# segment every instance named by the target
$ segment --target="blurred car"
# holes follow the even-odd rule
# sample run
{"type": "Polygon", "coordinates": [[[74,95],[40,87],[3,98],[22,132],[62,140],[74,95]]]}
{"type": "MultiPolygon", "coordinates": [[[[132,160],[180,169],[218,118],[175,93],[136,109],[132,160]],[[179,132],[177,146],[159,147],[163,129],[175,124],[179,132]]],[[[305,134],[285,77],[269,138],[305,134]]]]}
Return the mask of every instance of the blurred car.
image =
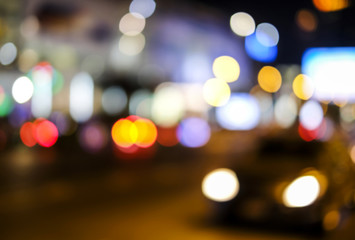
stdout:
{"type": "Polygon", "coordinates": [[[327,142],[316,141],[306,142],[294,134],[285,133],[261,138],[255,150],[244,158],[239,155],[229,156],[232,164],[226,168],[217,169],[207,174],[202,183],[202,190],[205,196],[210,200],[213,211],[213,219],[220,222],[236,225],[257,226],[268,229],[281,230],[299,230],[313,232],[323,232],[323,230],[333,230],[339,226],[354,206],[354,165],[349,156],[344,140],[339,137],[327,142]]]}

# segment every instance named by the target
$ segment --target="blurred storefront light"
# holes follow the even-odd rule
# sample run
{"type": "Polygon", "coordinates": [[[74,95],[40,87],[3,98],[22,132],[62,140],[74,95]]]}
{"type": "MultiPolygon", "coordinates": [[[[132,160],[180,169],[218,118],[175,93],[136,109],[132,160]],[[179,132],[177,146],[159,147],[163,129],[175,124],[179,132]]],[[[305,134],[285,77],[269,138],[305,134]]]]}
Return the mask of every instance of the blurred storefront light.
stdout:
{"type": "Polygon", "coordinates": [[[355,47],[335,47],[333,48],[310,48],[305,51],[302,58],[302,72],[308,76],[313,80],[315,85],[314,98],[320,101],[342,101],[346,100],[349,102],[355,102],[355,47]]]}

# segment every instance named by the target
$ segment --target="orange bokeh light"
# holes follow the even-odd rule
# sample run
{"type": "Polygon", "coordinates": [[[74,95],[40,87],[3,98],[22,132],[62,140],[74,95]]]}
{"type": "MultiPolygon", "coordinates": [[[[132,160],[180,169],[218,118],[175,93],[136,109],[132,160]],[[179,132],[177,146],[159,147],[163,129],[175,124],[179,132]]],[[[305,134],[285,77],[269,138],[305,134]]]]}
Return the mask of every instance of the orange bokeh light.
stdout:
{"type": "Polygon", "coordinates": [[[120,119],[114,124],[111,131],[112,139],[116,145],[122,148],[129,148],[135,145],[142,148],[147,148],[153,145],[157,138],[157,129],[155,125],[151,120],[132,115],[126,118],[120,119]]]}
{"type": "Polygon", "coordinates": [[[347,0],[313,0],[313,3],[316,8],[320,11],[327,12],[338,11],[347,8],[349,5],[349,1],[347,0]]]}

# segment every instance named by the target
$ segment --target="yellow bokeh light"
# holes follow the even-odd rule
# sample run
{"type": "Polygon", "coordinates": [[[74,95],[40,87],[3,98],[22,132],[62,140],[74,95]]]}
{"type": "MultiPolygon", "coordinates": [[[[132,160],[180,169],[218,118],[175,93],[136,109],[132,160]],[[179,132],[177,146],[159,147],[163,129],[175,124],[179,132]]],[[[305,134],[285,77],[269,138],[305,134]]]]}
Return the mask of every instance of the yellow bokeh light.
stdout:
{"type": "Polygon", "coordinates": [[[258,78],[258,82],[260,86],[264,91],[272,93],[276,92],[280,89],[282,82],[282,78],[280,73],[275,67],[269,66],[265,66],[259,71],[258,78]]]}
{"type": "Polygon", "coordinates": [[[230,97],[231,91],[229,86],[226,82],[222,80],[217,78],[213,78],[206,81],[203,87],[203,97],[204,99],[209,105],[217,107],[217,106],[221,106],[227,103],[230,97]]]}
{"type": "Polygon", "coordinates": [[[347,0],[313,0],[313,3],[316,8],[320,11],[327,12],[338,11],[347,8],[349,5],[349,1],[347,0]]]}
{"type": "Polygon", "coordinates": [[[233,82],[237,80],[240,74],[240,67],[238,63],[233,57],[227,56],[222,56],[215,59],[213,65],[213,72],[216,78],[222,79],[226,81],[227,82],[233,82]]]}
{"type": "Polygon", "coordinates": [[[147,119],[142,118],[135,116],[131,116],[127,118],[118,120],[113,126],[111,133],[114,143],[120,147],[124,148],[128,148],[133,145],[137,145],[138,147],[147,148],[151,146],[155,143],[157,136],[157,129],[154,123],[147,119]]]}
{"type": "Polygon", "coordinates": [[[294,94],[299,98],[303,100],[307,100],[312,97],[315,87],[313,81],[307,76],[303,74],[298,74],[300,75],[297,75],[293,82],[293,86],[292,84],[294,94]]]}

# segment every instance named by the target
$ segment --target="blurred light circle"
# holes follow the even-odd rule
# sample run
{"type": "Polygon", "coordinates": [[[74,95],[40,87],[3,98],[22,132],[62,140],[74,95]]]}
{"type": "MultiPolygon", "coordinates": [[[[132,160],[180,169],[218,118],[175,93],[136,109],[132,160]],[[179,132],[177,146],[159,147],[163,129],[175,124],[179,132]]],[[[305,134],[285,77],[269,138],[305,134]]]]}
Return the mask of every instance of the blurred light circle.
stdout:
{"type": "Polygon", "coordinates": [[[35,66],[39,59],[38,53],[32,49],[26,49],[20,54],[18,62],[19,68],[23,73],[29,72],[31,68],[35,66]]]}
{"type": "Polygon", "coordinates": [[[107,114],[111,115],[115,115],[120,113],[124,110],[128,102],[126,93],[121,87],[115,86],[105,89],[102,95],[102,105],[103,109],[107,114]]]}
{"type": "Polygon", "coordinates": [[[275,112],[274,110],[275,119],[278,125],[283,128],[288,128],[292,126],[295,122],[297,118],[297,113],[298,109],[296,101],[294,97],[287,95],[282,95],[282,96],[278,98],[275,104],[275,112]]]}
{"type": "Polygon", "coordinates": [[[140,89],[135,91],[131,94],[131,95],[129,99],[129,114],[133,115],[137,115],[143,117],[151,118],[152,102],[152,94],[149,90],[145,89],[140,89]]]}
{"type": "Polygon", "coordinates": [[[40,146],[46,147],[50,147],[54,145],[56,142],[58,138],[58,131],[56,126],[51,122],[47,120],[38,120],[34,122],[35,126],[35,138],[37,142],[40,146]]]}
{"type": "Polygon", "coordinates": [[[8,42],[3,45],[0,50],[0,63],[4,65],[8,65],[10,64],[16,59],[17,55],[17,49],[15,45],[11,42],[8,42]]]}
{"type": "Polygon", "coordinates": [[[238,63],[233,57],[227,56],[221,56],[217,58],[216,58],[213,63],[213,72],[216,78],[222,79],[226,81],[227,82],[233,82],[237,80],[240,74],[240,67],[238,63]]]}
{"type": "Polygon", "coordinates": [[[203,87],[203,97],[204,99],[209,105],[217,107],[217,106],[221,106],[227,103],[230,97],[231,91],[229,86],[224,80],[216,78],[214,78],[206,81],[203,87]]]}
{"type": "Polygon", "coordinates": [[[139,33],[139,34],[134,36],[122,35],[119,41],[119,51],[124,54],[130,56],[134,56],[139,54],[140,53],[141,53],[145,46],[145,38],[143,34],[139,33]]]}
{"type": "Polygon", "coordinates": [[[31,147],[35,146],[37,142],[33,134],[35,129],[33,123],[29,122],[27,122],[23,124],[20,129],[20,138],[24,145],[31,147]]]}
{"type": "Polygon", "coordinates": [[[163,146],[170,147],[175,145],[179,143],[179,139],[177,137],[177,129],[176,127],[172,127],[166,128],[159,127],[158,130],[157,142],[161,145],[163,146]]]}
{"type": "Polygon", "coordinates": [[[248,55],[248,56],[257,61],[267,63],[275,61],[278,53],[277,45],[269,47],[262,44],[257,40],[255,32],[254,34],[250,35],[245,38],[245,49],[248,55]]]}
{"type": "Polygon", "coordinates": [[[200,118],[192,117],[191,118],[187,118],[182,121],[179,125],[177,129],[177,135],[179,140],[182,145],[187,147],[194,148],[202,147],[203,146],[209,141],[211,132],[209,125],[206,121],[200,118]]]}
{"type": "Polygon", "coordinates": [[[141,14],[134,12],[132,13],[128,13],[124,15],[121,19],[119,23],[119,29],[123,34],[131,36],[134,36],[142,32],[144,28],[146,23],[145,19],[141,14]]]}
{"type": "Polygon", "coordinates": [[[125,119],[120,119],[114,124],[111,131],[111,135],[115,144],[121,147],[127,148],[132,146],[134,143],[136,136],[137,132],[136,128],[133,123],[129,120],[125,119]]]}
{"type": "Polygon", "coordinates": [[[299,28],[307,32],[311,32],[315,31],[318,25],[318,21],[314,13],[310,11],[305,9],[300,9],[296,14],[296,22],[299,28]]]}
{"type": "Polygon", "coordinates": [[[255,22],[251,15],[247,14],[249,13],[242,12],[238,12],[238,13],[233,14],[230,19],[230,26],[233,32],[238,35],[244,37],[253,34],[255,30],[255,22]]]}
{"type": "Polygon", "coordinates": [[[347,8],[349,5],[349,0],[313,0],[313,3],[314,5],[319,11],[326,12],[338,11],[347,8]]]}
{"type": "Polygon", "coordinates": [[[311,100],[310,100],[303,104],[303,105],[300,110],[299,115],[299,120],[303,127],[309,130],[313,130],[319,127],[322,122],[324,117],[323,110],[321,106],[318,102],[311,100]]]}
{"type": "Polygon", "coordinates": [[[269,66],[265,66],[259,71],[258,76],[258,82],[260,86],[264,91],[272,93],[276,92],[280,89],[282,82],[281,74],[280,73],[275,67],[269,66]]]}
{"type": "Polygon", "coordinates": [[[135,144],[140,147],[143,148],[147,148],[153,145],[155,142],[157,138],[157,133],[158,135],[157,129],[155,125],[151,120],[142,118],[140,118],[133,122],[137,128],[138,133],[137,138],[135,144]]]}
{"type": "Polygon", "coordinates": [[[70,89],[69,96],[70,100],[69,105],[69,112],[73,119],[77,122],[84,122],[88,120],[92,117],[94,105],[94,82],[91,76],[86,72],[80,72],[75,75],[70,83],[70,89]]]}
{"type": "Polygon", "coordinates": [[[298,74],[294,80],[292,85],[293,91],[297,97],[303,100],[307,100],[312,97],[313,94],[315,89],[315,85],[311,78],[303,74],[298,74]]]}
{"type": "Polygon", "coordinates": [[[38,32],[40,28],[40,24],[38,18],[35,16],[29,16],[22,22],[20,27],[20,31],[23,37],[28,38],[33,38],[38,32]]]}
{"type": "Polygon", "coordinates": [[[316,200],[319,195],[320,191],[320,185],[317,179],[313,176],[303,176],[294,180],[285,190],[283,194],[283,198],[284,204],[288,207],[303,207],[307,206],[311,204],[316,200]]]}
{"type": "Polygon", "coordinates": [[[149,17],[154,13],[156,6],[156,4],[154,0],[133,0],[130,5],[129,8],[130,13],[137,13],[141,14],[144,18],[148,18],[149,17]]]}
{"type": "Polygon", "coordinates": [[[12,87],[12,95],[14,99],[16,102],[21,104],[27,102],[32,96],[34,91],[34,87],[32,81],[28,78],[24,76],[15,80],[15,81],[12,87]]]}
{"type": "Polygon", "coordinates": [[[276,27],[269,23],[262,23],[258,25],[255,32],[256,36],[256,39],[263,45],[267,47],[270,47],[275,46],[278,44],[279,40],[279,34],[277,29],[276,28],[276,27]]]}
{"type": "Polygon", "coordinates": [[[229,201],[236,197],[239,191],[239,182],[237,176],[234,171],[225,168],[221,168],[213,171],[207,174],[204,178],[202,182],[202,191],[205,196],[209,199],[219,202],[224,202],[229,201]]]}
{"type": "Polygon", "coordinates": [[[153,145],[157,138],[157,129],[154,123],[148,119],[142,118],[132,115],[123,119],[119,119],[113,126],[111,131],[111,135],[114,142],[118,147],[125,148],[129,148],[135,145],[141,148],[147,148],[153,145]]]}
{"type": "Polygon", "coordinates": [[[152,118],[154,122],[158,125],[162,127],[168,127],[175,126],[180,120],[184,114],[186,109],[184,96],[180,90],[173,85],[167,84],[160,84],[156,89],[153,97],[152,108],[152,118]]]}
{"type": "Polygon", "coordinates": [[[84,127],[80,132],[79,138],[81,146],[86,150],[90,152],[95,153],[99,151],[105,147],[108,141],[108,134],[106,129],[104,125],[99,123],[91,123],[84,126],[84,127]]]}
{"type": "Polygon", "coordinates": [[[219,125],[224,128],[230,130],[249,130],[255,128],[259,124],[260,118],[260,111],[258,102],[256,98],[248,94],[244,93],[233,93],[230,98],[227,104],[223,106],[216,108],[216,118],[219,125]]]}

